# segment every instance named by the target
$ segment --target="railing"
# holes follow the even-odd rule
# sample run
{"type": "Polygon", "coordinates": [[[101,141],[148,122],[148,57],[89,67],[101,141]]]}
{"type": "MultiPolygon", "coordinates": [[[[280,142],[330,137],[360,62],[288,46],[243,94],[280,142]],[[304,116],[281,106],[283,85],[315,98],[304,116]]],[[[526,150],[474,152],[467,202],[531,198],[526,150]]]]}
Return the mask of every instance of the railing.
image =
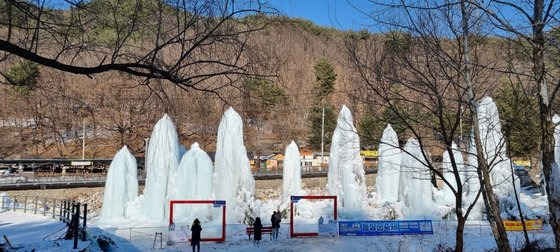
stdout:
{"type": "MultiPolygon", "coordinates": [[[[101,174],[90,174],[70,175],[52,174],[52,176],[29,176],[11,175],[0,177],[0,187],[4,186],[7,187],[15,187],[19,185],[26,185],[37,184],[34,189],[46,189],[50,183],[52,185],[58,184],[60,188],[60,183],[65,183],[74,184],[91,182],[89,186],[102,186],[106,179],[106,176],[101,174]]],[[[304,166],[301,171],[302,177],[315,177],[326,176],[328,173],[328,167],[310,166],[304,166]]],[[[279,179],[283,174],[282,168],[274,170],[262,170],[253,172],[253,176],[258,179],[279,179]]],[[[374,173],[377,171],[376,167],[364,167],[365,173],[367,174],[374,173]]],[[[140,183],[145,177],[141,172],[138,176],[140,183]]],[[[7,190],[17,190],[17,188],[3,188],[7,190]]]]}
{"type": "Polygon", "coordinates": [[[77,242],[78,234],[79,232],[84,242],[86,238],[87,216],[88,212],[87,202],[83,205],[78,202],[62,199],[33,196],[0,196],[0,210],[7,211],[20,212],[46,216],[56,220],[61,221],[70,227],[72,224],[74,227],[74,239],[75,249],[77,246],[77,242]]]}
{"type": "MultiPolygon", "coordinates": [[[[312,166],[307,167],[302,167],[302,168],[301,172],[302,176],[311,175],[324,175],[328,174],[328,166],[327,168],[323,168],[316,166],[312,166]]],[[[284,169],[281,168],[274,170],[261,170],[253,172],[254,177],[265,176],[270,176],[277,175],[281,176],[283,174],[283,170],[284,169]]],[[[364,167],[364,171],[368,174],[377,172],[377,167],[364,167]]]]}
{"type": "Polygon", "coordinates": [[[71,182],[75,182],[94,181],[101,182],[105,181],[106,177],[104,176],[65,176],[61,175],[55,176],[31,176],[33,177],[15,175],[17,176],[0,177],[0,184],[9,184],[32,183],[48,183],[71,182]]]}

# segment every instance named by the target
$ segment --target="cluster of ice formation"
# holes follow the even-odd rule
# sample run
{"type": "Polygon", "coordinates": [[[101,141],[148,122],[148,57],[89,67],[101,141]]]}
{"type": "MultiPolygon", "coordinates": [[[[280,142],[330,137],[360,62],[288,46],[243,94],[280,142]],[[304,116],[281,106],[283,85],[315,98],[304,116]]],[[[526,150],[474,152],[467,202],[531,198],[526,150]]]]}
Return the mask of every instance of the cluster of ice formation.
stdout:
{"type": "MultiPolygon", "coordinates": [[[[479,122],[479,130],[485,156],[491,168],[491,178],[495,194],[500,197],[514,197],[514,185],[512,182],[511,161],[506,154],[506,150],[505,139],[502,134],[500,120],[496,105],[490,97],[483,97],[479,103],[478,108],[477,115],[479,122]]],[[[519,193],[519,180],[514,174],[515,180],[515,186],[519,193]]]]}
{"type": "MultiPolygon", "coordinates": [[[[249,160],[243,140],[243,122],[238,113],[230,107],[224,114],[219,126],[214,167],[210,158],[195,142],[188,151],[179,142],[175,125],[166,114],[155,124],[149,143],[146,159],[147,178],[143,196],[137,197],[138,183],[136,176],[136,161],[126,147],[118,152],[110,166],[105,191],[101,220],[107,220],[115,218],[164,221],[169,211],[167,204],[170,199],[210,199],[225,200],[227,205],[227,222],[240,223],[260,215],[259,210],[260,202],[255,199],[255,182],[249,166],[249,160]]],[[[417,140],[410,138],[401,152],[397,135],[389,124],[384,131],[379,147],[379,162],[376,188],[378,201],[393,203],[397,201],[404,206],[403,215],[408,218],[433,216],[439,204],[454,205],[455,197],[450,187],[457,188],[457,183],[450,162],[452,156],[456,161],[465,198],[464,206],[473,201],[480,188],[477,170],[476,149],[471,139],[466,163],[456,144],[452,146],[452,153],[445,152],[443,159],[444,176],[450,185],[445,184],[441,193],[432,184],[430,171],[425,162],[429,154],[422,150],[417,140]]],[[[342,106],[331,143],[327,190],[329,195],[336,195],[342,211],[347,216],[362,216],[368,203],[362,157],[360,155],[360,142],[349,108],[342,106]]],[[[505,152],[497,108],[491,98],[486,97],[481,100],[478,109],[479,124],[484,151],[492,167],[491,177],[497,193],[501,198],[513,196],[513,186],[511,179],[511,162],[505,152]]],[[[285,149],[282,199],[267,203],[271,209],[288,202],[291,195],[302,195],[300,153],[297,145],[293,141],[285,149]]],[[[175,211],[175,218],[182,219],[212,217],[211,208],[206,206],[180,206],[175,211]]],[[[483,200],[479,199],[469,218],[481,218],[483,200]]],[[[559,145],[555,148],[556,161],[560,163],[560,149],[559,145]]],[[[555,140],[560,143],[560,133],[555,133],[555,140]]]]}
{"type": "MultiPolygon", "coordinates": [[[[206,152],[201,149],[196,141],[187,152],[182,157],[179,165],[174,175],[175,178],[174,183],[170,188],[169,197],[171,199],[208,200],[213,198],[212,194],[213,186],[213,175],[214,167],[211,159],[206,152]]],[[[210,217],[209,205],[181,205],[174,209],[174,214],[178,219],[183,218],[193,219],[196,218],[210,217]]]]}
{"type": "Polygon", "coordinates": [[[175,177],[175,172],[178,166],[179,152],[179,144],[178,137],[175,126],[171,119],[168,115],[164,115],[155,125],[149,141],[146,162],[147,172],[144,193],[144,212],[146,217],[153,219],[163,219],[168,211],[168,198],[167,198],[170,185],[174,184],[172,180],[179,179],[175,177]]]}
{"type": "MultiPolygon", "coordinates": [[[[443,158],[443,176],[448,183],[451,184],[451,187],[444,183],[443,186],[443,193],[445,204],[449,206],[455,206],[455,202],[456,198],[453,190],[457,191],[457,181],[455,177],[455,172],[451,160],[451,156],[448,151],[444,151],[443,158]]],[[[456,165],[457,171],[459,174],[460,184],[463,185],[466,180],[467,173],[465,169],[462,153],[458,150],[457,145],[453,142],[451,147],[452,151],[452,155],[454,159],[456,165]]]]}
{"type": "Polygon", "coordinates": [[[227,207],[227,211],[226,215],[228,222],[235,222],[240,223],[245,221],[247,217],[253,217],[255,186],[254,178],[250,170],[249,161],[243,139],[243,125],[241,117],[233,108],[229,108],[224,114],[218,128],[217,144],[215,157],[214,190],[217,199],[226,200],[227,207]]]}
{"type": "Polygon", "coordinates": [[[293,140],[287,147],[285,151],[284,161],[283,166],[283,182],[282,203],[286,203],[290,201],[290,196],[295,195],[302,195],[301,178],[301,162],[299,148],[293,140]]]}
{"type": "Polygon", "coordinates": [[[344,105],[339,114],[337,121],[337,125],[333,134],[331,144],[327,187],[329,194],[338,196],[342,207],[345,212],[359,214],[363,212],[363,208],[366,201],[366,196],[365,173],[363,167],[363,161],[360,155],[360,142],[359,137],[353,123],[353,119],[350,110],[344,105]]]}
{"type": "Polygon", "coordinates": [[[419,217],[432,215],[434,208],[432,192],[433,187],[431,182],[430,169],[420,160],[425,160],[424,155],[417,140],[410,138],[407,142],[403,150],[402,156],[400,177],[399,184],[399,201],[403,202],[408,208],[405,214],[406,217],[419,217]]]}
{"type": "Polygon", "coordinates": [[[126,204],[134,200],[138,195],[138,190],[137,167],[136,159],[130,152],[125,145],[122,149],[117,152],[112,161],[109,168],[105,185],[103,202],[101,214],[101,221],[109,222],[112,219],[121,219],[126,217],[126,204]]]}
{"type": "Polygon", "coordinates": [[[400,165],[401,167],[401,151],[399,147],[399,143],[397,135],[389,123],[384,131],[379,145],[378,170],[376,181],[376,190],[378,199],[383,202],[395,202],[398,200],[400,165]]]}

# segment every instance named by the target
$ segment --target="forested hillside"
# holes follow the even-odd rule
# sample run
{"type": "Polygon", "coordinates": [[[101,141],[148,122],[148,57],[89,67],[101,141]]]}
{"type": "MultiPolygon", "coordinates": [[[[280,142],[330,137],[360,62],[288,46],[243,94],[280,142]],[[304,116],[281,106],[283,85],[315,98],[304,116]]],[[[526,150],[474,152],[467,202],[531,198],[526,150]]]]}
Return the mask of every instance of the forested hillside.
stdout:
{"type": "MultiPolygon", "coordinates": [[[[388,111],[365,102],[363,88],[348,57],[348,40],[358,40],[388,48],[398,48],[403,40],[394,34],[372,34],[366,31],[341,31],[316,25],[306,20],[282,17],[248,16],[239,21],[244,24],[257,24],[260,28],[246,37],[250,56],[243,55],[254,74],[241,77],[233,82],[223,77],[210,79],[195,79],[204,85],[203,90],[181,86],[166,80],[155,79],[148,81],[118,71],[96,74],[91,76],[66,73],[23,60],[3,62],[2,67],[4,78],[0,93],[2,104],[0,108],[0,157],[77,157],[81,155],[82,133],[85,124],[87,157],[109,157],[124,144],[137,154],[143,155],[145,139],[149,138],[152,126],[163,114],[168,113],[176,124],[182,144],[188,146],[197,141],[206,150],[213,152],[218,124],[223,112],[231,105],[242,114],[245,124],[245,139],[248,150],[258,154],[280,151],[292,140],[308,149],[319,150],[321,114],[324,107],[327,149],[339,109],[344,103],[353,111],[355,122],[361,133],[363,147],[376,148],[378,139],[387,122],[392,124],[403,139],[408,137],[397,116],[388,111]]],[[[531,105],[522,117],[510,115],[519,112],[503,102],[505,111],[511,114],[501,118],[512,121],[523,120],[525,126],[521,128],[511,123],[513,132],[537,132],[536,114],[530,112],[537,107],[534,100],[523,101],[531,105]]],[[[100,21],[86,27],[91,30],[86,32],[97,44],[109,44],[116,41],[114,28],[100,21]]],[[[506,80],[498,75],[490,75],[488,93],[495,93],[506,100],[515,93],[506,80]]],[[[499,53],[500,40],[491,39],[480,43],[490,51],[488,57],[499,53]]],[[[148,10],[158,7],[150,1],[142,1],[147,4],[139,17],[147,19],[154,18],[148,10]]],[[[108,11],[107,1],[100,0],[92,2],[100,13],[108,11]]],[[[92,64],[103,59],[99,55],[92,54],[79,59],[92,64]]],[[[219,58],[221,47],[205,48],[201,51],[219,58]]],[[[148,30],[131,33],[140,44],[148,30]]],[[[124,18],[133,7],[125,5],[120,11],[124,18]]],[[[462,135],[467,136],[470,129],[466,120],[462,135]]],[[[529,137],[518,136],[516,142],[525,142],[529,137]]],[[[175,57],[171,49],[165,54],[171,58],[175,57]]],[[[519,147],[523,151],[530,152],[533,148],[519,147]]],[[[515,153],[520,156],[529,153],[515,153]]],[[[133,46],[125,50],[135,50],[133,46]]]]}

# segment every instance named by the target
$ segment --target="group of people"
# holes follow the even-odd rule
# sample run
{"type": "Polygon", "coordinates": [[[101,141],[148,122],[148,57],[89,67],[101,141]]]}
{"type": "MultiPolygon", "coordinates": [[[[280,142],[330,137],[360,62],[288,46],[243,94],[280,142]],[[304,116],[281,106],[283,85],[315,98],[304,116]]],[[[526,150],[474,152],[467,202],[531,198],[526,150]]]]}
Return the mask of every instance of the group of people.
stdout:
{"type": "MultiPolygon", "coordinates": [[[[200,241],[202,228],[199,220],[195,219],[192,225],[191,230],[192,234],[191,235],[191,244],[193,252],[200,251],[200,241]]],[[[278,238],[281,220],[282,220],[282,212],[278,209],[271,214],[272,234],[272,239],[277,240],[278,238]]],[[[254,244],[258,246],[260,241],[262,238],[262,232],[263,226],[260,217],[257,217],[253,223],[254,233],[254,244]]]]}
{"type": "MultiPolygon", "coordinates": [[[[272,239],[277,240],[279,232],[281,220],[282,220],[282,215],[280,210],[279,209],[275,211],[274,211],[272,215],[271,214],[272,234],[272,239]]],[[[254,244],[258,246],[260,241],[262,238],[262,232],[263,226],[260,217],[257,217],[254,222],[253,224],[254,232],[254,244]]]]}

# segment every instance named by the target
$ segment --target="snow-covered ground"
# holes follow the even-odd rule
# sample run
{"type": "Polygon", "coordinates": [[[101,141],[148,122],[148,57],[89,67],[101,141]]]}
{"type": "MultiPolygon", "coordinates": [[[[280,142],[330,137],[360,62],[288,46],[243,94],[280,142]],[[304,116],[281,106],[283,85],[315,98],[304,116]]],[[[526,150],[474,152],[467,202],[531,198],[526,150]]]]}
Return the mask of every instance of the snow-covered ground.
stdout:
{"type": "MultiPolygon", "coordinates": [[[[438,245],[453,246],[455,238],[454,233],[455,221],[435,221],[434,226],[434,235],[387,236],[369,237],[347,237],[341,236],[333,237],[289,238],[289,226],[286,222],[282,224],[279,239],[271,242],[269,235],[265,234],[259,247],[255,246],[245,233],[245,225],[237,224],[227,226],[227,238],[225,243],[216,243],[212,242],[202,243],[202,250],[221,251],[433,251],[438,245]]],[[[165,228],[157,229],[139,229],[131,229],[132,237],[128,238],[129,230],[122,229],[115,232],[132,240],[132,245],[143,251],[151,250],[153,245],[154,232],[163,232],[163,251],[183,251],[190,248],[190,244],[180,243],[170,246],[165,245],[167,233],[165,228]]],[[[469,223],[465,231],[465,251],[482,251],[494,248],[495,244],[488,223],[475,221],[469,223]]],[[[541,232],[530,232],[531,240],[542,240],[549,245],[553,245],[553,236],[549,225],[541,232]]],[[[523,244],[522,232],[510,232],[509,237],[512,244],[517,247],[523,244]]],[[[300,231],[309,230],[309,228],[299,224],[296,228],[300,231]]],[[[159,248],[159,240],[156,247],[159,248]]],[[[112,230],[104,230],[110,232],[112,230]]]]}
{"type": "MultiPolygon", "coordinates": [[[[48,217],[8,211],[0,212],[0,229],[1,243],[5,243],[3,236],[6,235],[13,246],[20,249],[16,251],[71,251],[73,247],[73,240],[68,240],[58,239],[65,234],[67,229],[65,224],[59,221],[55,221],[48,217]]],[[[83,242],[79,240],[78,249],[82,249],[90,245],[89,241],[83,242]]]]}
{"type": "MultiPolygon", "coordinates": [[[[275,241],[271,241],[268,234],[263,235],[263,239],[258,247],[250,241],[245,233],[246,224],[227,224],[227,237],[226,242],[222,243],[207,242],[202,244],[202,250],[223,251],[432,251],[441,244],[448,247],[454,245],[455,235],[454,229],[456,224],[454,221],[433,221],[434,235],[387,236],[369,237],[342,237],[289,238],[289,223],[282,223],[279,238],[275,241]]],[[[24,246],[20,251],[70,251],[72,247],[72,241],[56,240],[67,231],[64,224],[46,217],[29,214],[6,211],[0,213],[0,235],[7,235],[14,246],[24,246]]],[[[184,251],[191,248],[188,243],[178,243],[170,246],[166,245],[168,234],[166,227],[154,228],[146,228],[138,227],[130,229],[124,228],[109,228],[103,229],[93,226],[88,229],[90,240],[94,241],[101,236],[106,236],[115,242],[113,251],[147,251],[152,250],[155,232],[163,232],[163,251],[184,251]]],[[[465,251],[482,251],[494,248],[495,244],[488,222],[473,221],[468,223],[465,232],[465,251]]],[[[545,244],[552,246],[554,240],[550,226],[546,225],[543,231],[533,231],[529,233],[530,240],[542,240],[545,244]]],[[[522,232],[509,232],[509,240],[516,248],[523,244],[522,232]]],[[[315,229],[314,225],[297,224],[296,231],[311,231],[315,229]]],[[[217,234],[218,226],[210,226],[203,224],[203,229],[217,234]]],[[[90,247],[90,251],[101,251],[95,243],[90,247]]],[[[89,245],[89,242],[80,242],[79,247],[83,248],[89,245]]],[[[156,246],[159,251],[159,239],[156,246]]]]}

